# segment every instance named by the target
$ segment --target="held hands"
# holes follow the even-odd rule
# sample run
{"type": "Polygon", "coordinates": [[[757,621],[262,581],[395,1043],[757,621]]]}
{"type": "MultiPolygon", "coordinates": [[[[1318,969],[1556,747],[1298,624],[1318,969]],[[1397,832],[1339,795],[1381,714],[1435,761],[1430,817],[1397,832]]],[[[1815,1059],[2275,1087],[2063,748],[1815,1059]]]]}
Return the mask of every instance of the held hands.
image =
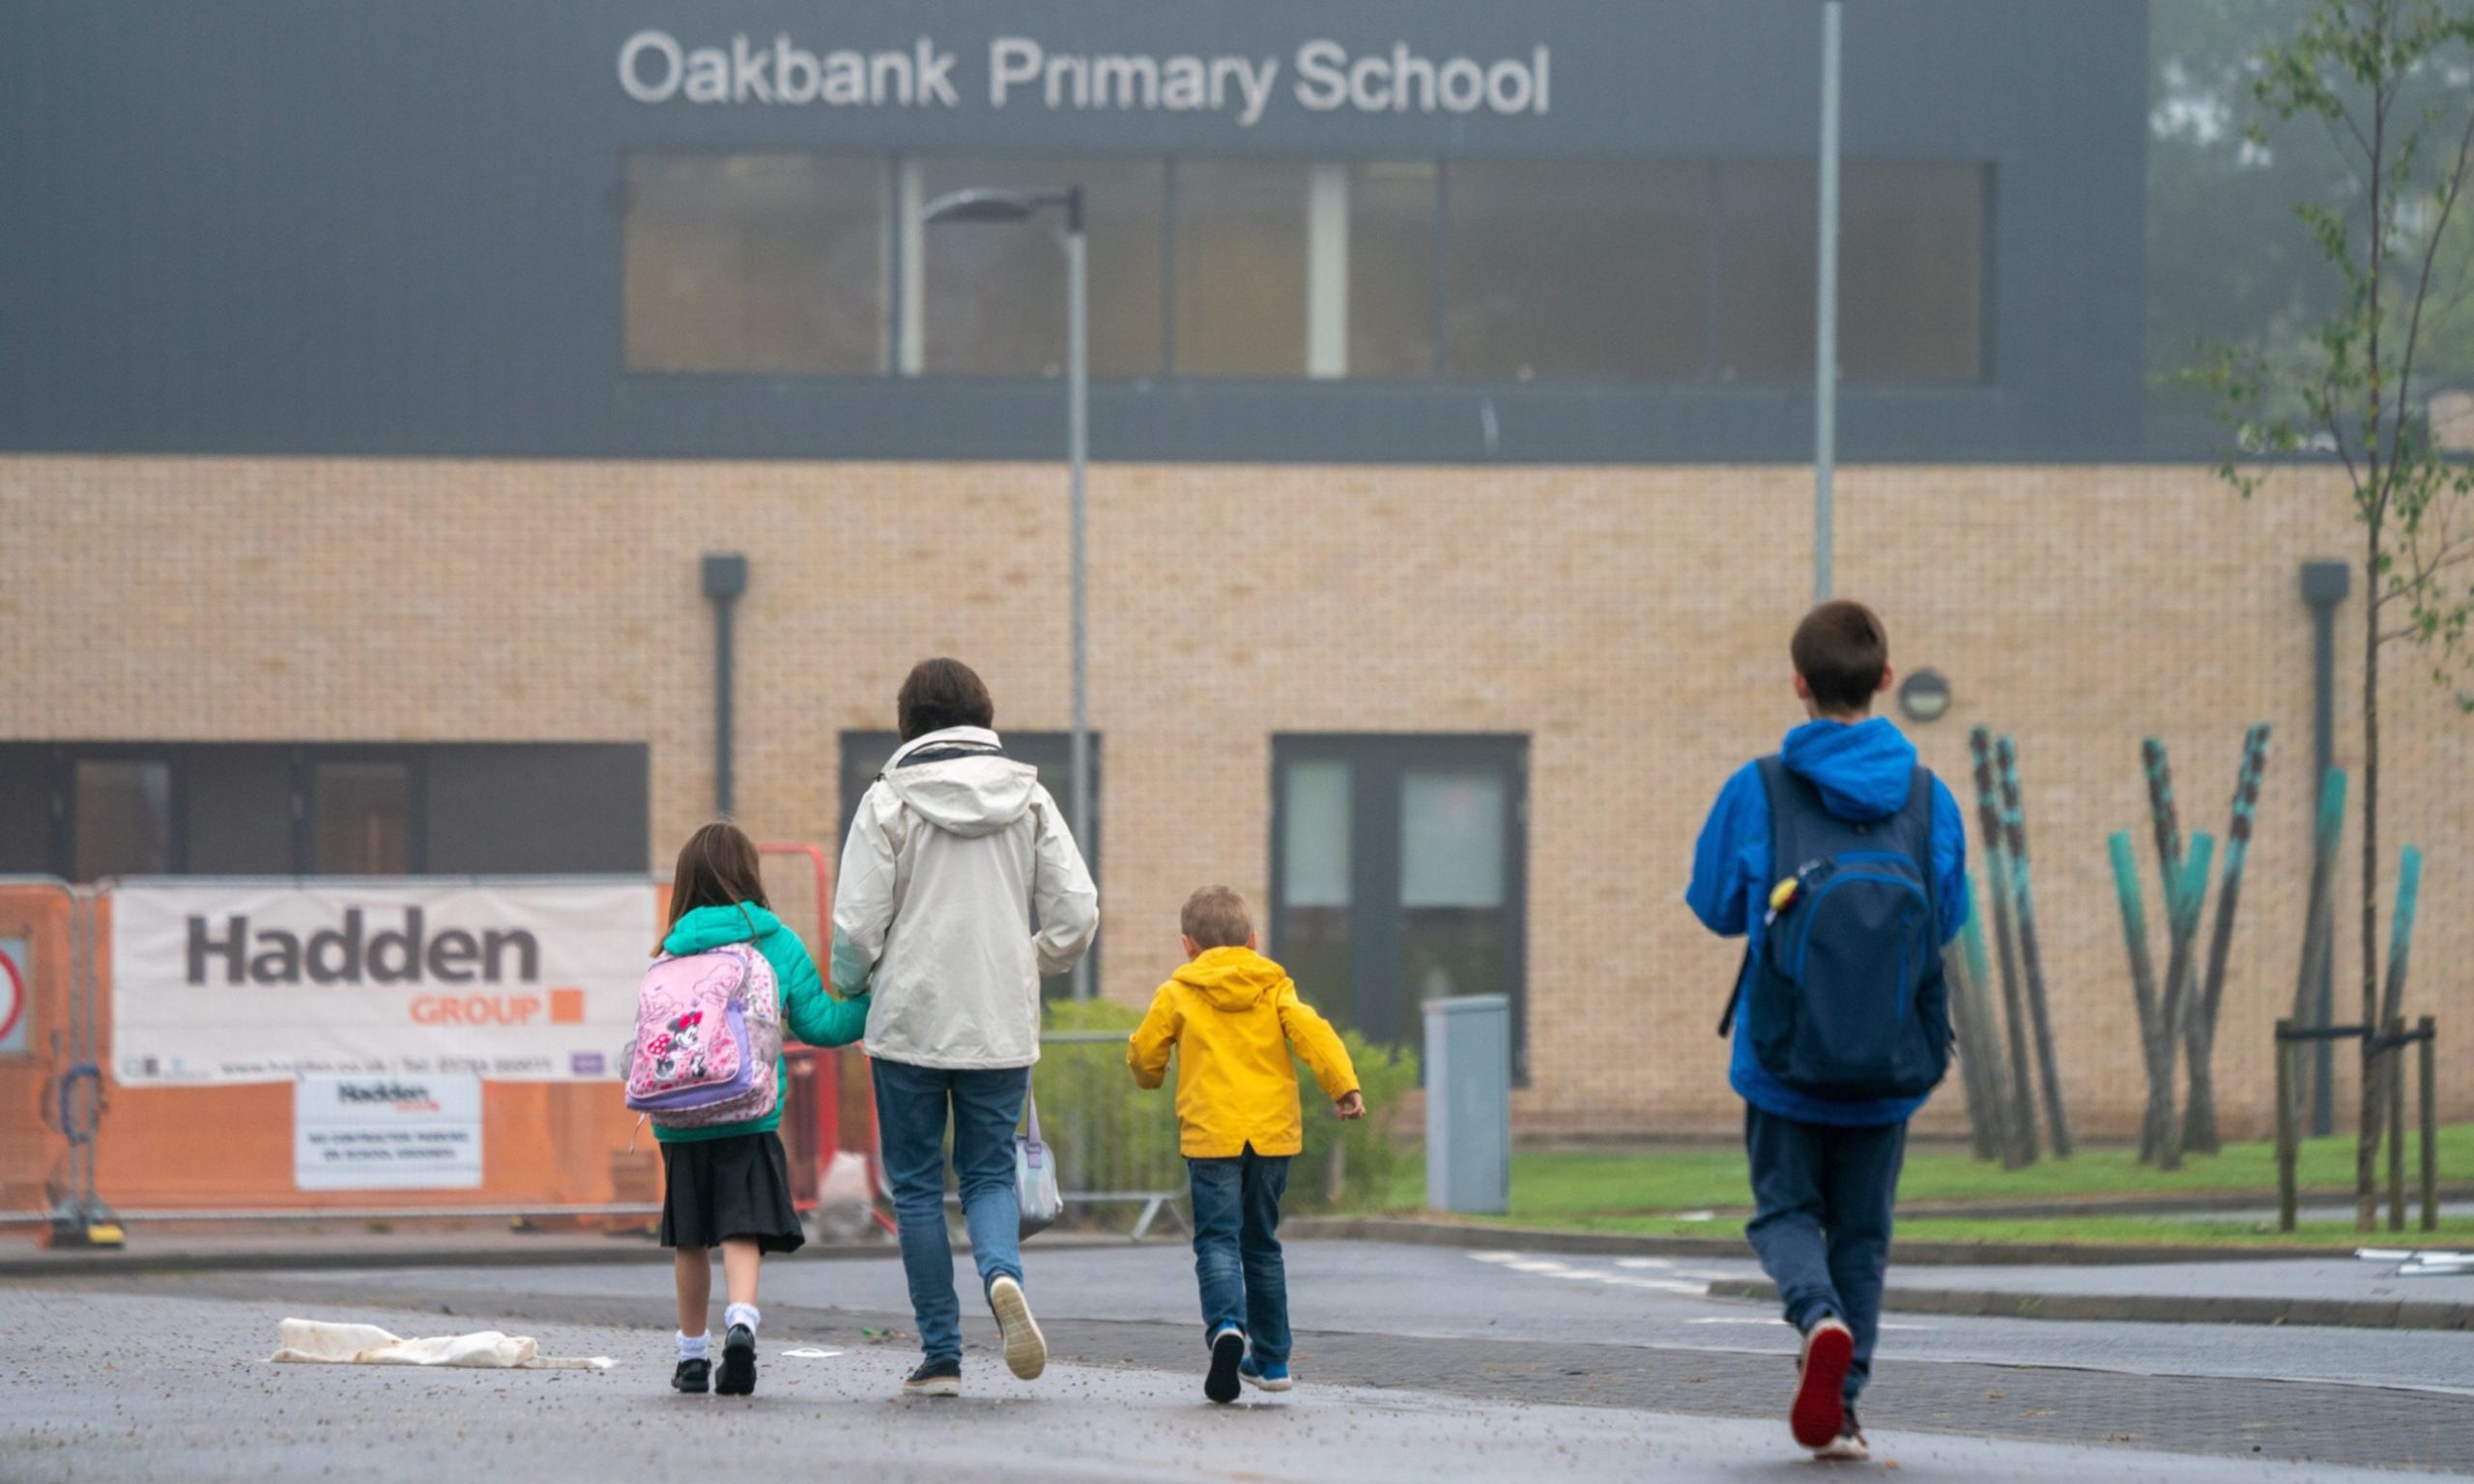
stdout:
{"type": "Polygon", "coordinates": [[[1354,1090],[1336,1100],[1335,1107],[1338,1117],[1344,1121],[1360,1120],[1366,1116],[1366,1106],[1361,1093],[1354,1090]]]}

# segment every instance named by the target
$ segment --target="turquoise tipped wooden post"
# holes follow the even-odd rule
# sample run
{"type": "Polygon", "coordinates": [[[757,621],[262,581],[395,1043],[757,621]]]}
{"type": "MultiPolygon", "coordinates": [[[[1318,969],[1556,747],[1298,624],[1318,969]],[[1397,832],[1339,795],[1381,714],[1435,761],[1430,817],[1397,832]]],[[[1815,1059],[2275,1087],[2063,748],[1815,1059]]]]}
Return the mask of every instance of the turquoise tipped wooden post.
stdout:
{"type": "Polygon", "coordinates": [[[2141,883],[2129,834],[2118,830],[2108,839],[2111,856],[2149,1086],[2141,1147],[2143,1161],[2155,1157],[2156,1144],[2171,1111],[2166,1097],[2171,1071],[2160,1072],[2156,1062],[2160,1053],[2170,1055],[2172,1049],[2162,1034],[2161,1012],[2148,941],[2141,883]]]}
{"type": "Polygon", "coordinates": [[[2216,1118],[2212,1075],[2213,1045],[2222,1004],[2224,982],[2271,734],[2267,724],[2257,724],[2246,734],[2227,839],[2213,928],[2199,1001],[2189,1016],[2186,1042],[2188,1067],[2186,1110],[2183,1122],[2183,1148],[2189,1152],[2215,1154],[2221,1146],[2216,1118]]]}
{"type": "MultiPolygon", "coordinates": [[[[2327,956],[2333,931],[2333,886],[2345,809],[2347,775],[2343,769],[2331,769],[2324,775],[2307,902],[2302,951],[2291,1018],[2297,1026],[2326,1028],[2314,1002],[2318,970],[2327,956]]],[[[2320,1131],[2317,1113],[2328,1109],[2332,1099],[2323,1058],[2314,1057],[2323,1073],[2313,1090],[2314,1132],[2320,1131]]],[[[2303,1094],[2297,1077],[2296,1097],[2303,1094]]]]}
{"type": "Polygon", "coordinates": [[[2039,942],[2014,738],[2004,735],[1996,743],[2005,848],[2009,859],[2016,897],[2015,917],[2025,989],[2034,1037],[2037,1067],[2052,1153],[2057,1157],[2070,1157],[2073,1147],[2050,1015],[2039,942]]]}
{"type": "Polygon", "coordinates": [[[1973,728],[1970,739],[1988,891],[1993,905],[2009,1068],[2009,1108],[2004,1122],[2013,1142],[2008,1161],[2014,1167],[2033,1163],[2037,1156],[2036,1117],[2026,1016],[2019,981],[2011,914],[2012,906],[2003,839],[2003,822],[1995,781],[1992,737],[1987,728],[1973,728]]]}

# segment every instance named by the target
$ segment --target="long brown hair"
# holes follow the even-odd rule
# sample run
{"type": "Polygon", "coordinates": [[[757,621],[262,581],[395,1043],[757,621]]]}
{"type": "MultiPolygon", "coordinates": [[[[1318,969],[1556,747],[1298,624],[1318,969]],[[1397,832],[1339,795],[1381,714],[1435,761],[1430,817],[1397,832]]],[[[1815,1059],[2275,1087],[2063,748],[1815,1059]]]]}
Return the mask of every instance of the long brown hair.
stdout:
{"type": "Polygon", "coordinates": [[[689,911],[705,906],[730,906],[746,903],[770,909],[762,884],[760,855],[753,840],[729,819],[715,819],[696,831],[683,845],[677,857],[664,936],[689,911]]]}

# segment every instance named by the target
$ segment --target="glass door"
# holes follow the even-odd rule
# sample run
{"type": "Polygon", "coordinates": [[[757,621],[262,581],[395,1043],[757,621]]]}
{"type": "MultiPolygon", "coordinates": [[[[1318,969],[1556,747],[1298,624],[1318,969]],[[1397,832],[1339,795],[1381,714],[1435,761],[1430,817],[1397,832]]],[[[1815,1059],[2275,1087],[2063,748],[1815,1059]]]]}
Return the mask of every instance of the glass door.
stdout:
{"type": "Polygon", "coordinates": [[[1515,1070],[1523,1058],[1526,737],[1401,735],[1282,736],[1275,739],[1273,952],[1290,971],[1305,998],[1334,1019],[1381,1042],[1414,1047],[1423,1044],[1423,1004],[1431,999],[1500,993],[1513,1001],[1515,1070]]]}

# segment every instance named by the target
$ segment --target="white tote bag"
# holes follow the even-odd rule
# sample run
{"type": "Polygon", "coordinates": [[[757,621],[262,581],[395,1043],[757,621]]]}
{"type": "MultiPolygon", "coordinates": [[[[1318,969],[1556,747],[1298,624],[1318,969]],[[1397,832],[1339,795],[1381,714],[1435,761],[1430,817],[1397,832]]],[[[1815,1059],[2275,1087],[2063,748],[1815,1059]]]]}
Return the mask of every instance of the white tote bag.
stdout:
{"type": "Polygon", "coordinates": [[[1020,1237],[1027,1238],[1051,1226],[1061,1216],[1062,1201],[1055,1171],[1053,1151],[1042,1141],[1036,1100],[1026,1087],[1027,1131],[1016,1134],[1020,1237]]]}

